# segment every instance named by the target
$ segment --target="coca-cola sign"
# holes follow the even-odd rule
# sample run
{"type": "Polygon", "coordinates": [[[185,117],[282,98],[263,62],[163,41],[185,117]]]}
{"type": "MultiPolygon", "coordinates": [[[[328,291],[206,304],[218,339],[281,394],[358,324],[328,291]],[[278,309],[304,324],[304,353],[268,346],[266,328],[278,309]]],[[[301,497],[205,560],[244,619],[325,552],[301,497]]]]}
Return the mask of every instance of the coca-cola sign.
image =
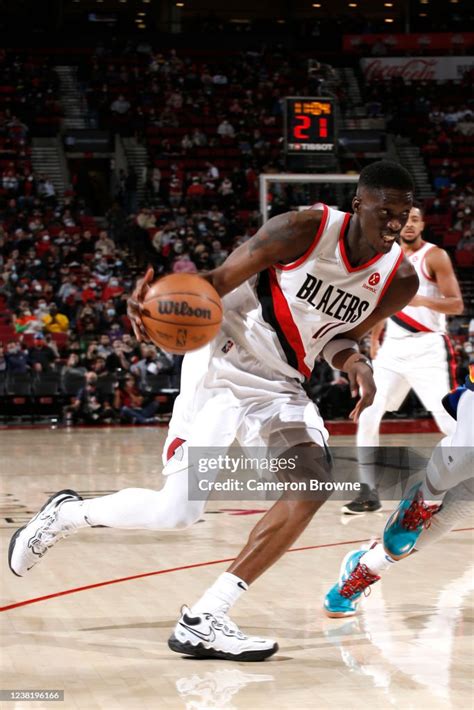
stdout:
{"type": "Polygon", "coordinates": [[[406,81],[460,80],[466,71],[474,67],[474,57],[459,56],[461,57],[413,57],[409,58],[399,57],[369,58],[361,59],[361,67],[366,81],[389,80],[400,76],[406,81]]]}

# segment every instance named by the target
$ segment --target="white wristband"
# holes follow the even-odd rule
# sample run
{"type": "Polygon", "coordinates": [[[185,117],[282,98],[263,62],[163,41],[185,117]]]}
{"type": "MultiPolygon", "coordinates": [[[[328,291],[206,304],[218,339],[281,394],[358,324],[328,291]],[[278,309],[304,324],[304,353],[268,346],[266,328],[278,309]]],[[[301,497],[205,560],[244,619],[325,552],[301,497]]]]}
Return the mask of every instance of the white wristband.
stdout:
{"type": "Polygon", "coordinates": [[[322,351],[322,356],[334,369],[338,369],[333,364],[333,360],[336,355],[343,350],[350,349],[355,350],[358,354],[359,350],[358,342],[348,339],[339,339],[335,338],[337,339],[330,340],[324,347],[322,351]]]}

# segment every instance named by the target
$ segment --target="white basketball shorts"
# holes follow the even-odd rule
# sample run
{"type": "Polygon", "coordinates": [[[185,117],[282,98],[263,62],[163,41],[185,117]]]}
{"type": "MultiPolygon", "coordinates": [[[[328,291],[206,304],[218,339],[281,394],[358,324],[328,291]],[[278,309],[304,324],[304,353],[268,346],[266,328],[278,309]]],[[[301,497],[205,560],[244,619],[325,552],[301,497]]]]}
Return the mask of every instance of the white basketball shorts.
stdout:
{"type": "MultiPolygon", "coordinates": [[[[280,454],[298,444],[312,442],[324,447],[328,434],[316,405],[311,401],[298,381],[274,372],[225,334],[221,332],[209,345],[184,357],[181,378],[181,391],[175,403],[163,454],[163,463],[166,464],[178,440],[186,441],[188,446],[205,447],[230,447],[235,439],[239,445],[245,448],[256,447],[271,448],[273,454],[280,454]]],[[[164,473],[171,473],[174,467],[166,466],[164,473]]]]}
{"type": "Polygon", "coordinates": [[[374,361],[374,377],[377,388],[377,395],[385,398],[387,411],[397,411],[411,388],[413,388],[425,407],[432,413],[442,409],[441,398],[454,387],[454,355],[449,339],[438,333],[422,333],[399,338],[386,338],[383,343],[374,361]]]}

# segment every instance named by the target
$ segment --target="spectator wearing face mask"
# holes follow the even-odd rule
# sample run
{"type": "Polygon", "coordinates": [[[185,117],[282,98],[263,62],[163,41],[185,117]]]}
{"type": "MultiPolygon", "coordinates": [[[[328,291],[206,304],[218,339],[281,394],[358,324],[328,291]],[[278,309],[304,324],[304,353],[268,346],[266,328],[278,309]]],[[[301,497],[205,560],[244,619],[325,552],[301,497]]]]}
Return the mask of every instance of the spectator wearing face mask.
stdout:
{"type": "Polygon", "coordinates": [[[117,323],[117,312],[112,298],[103,305],[101,310],[100,319],[100,323],[99,328],[101,333],[106,334],[110,331],[113,325],[117,323]]]}
{"type": "Polygon", "coordinates": [[[69,320],[65,314],[59,312],[56,304],[52,304],[49,308],[49,313],[43,316],[42,320],[46,331],[50,333],[67,333],[69,329],[69,320]]]}
{"type": "Polygon", "coordinates": [[[34,314],[37,319],[42,320],[43,317],[48,314],[49,310],[49,305],[46,301],[46,300],[42,298],[38,301],[36,309],[34,310],[34,314]]]}
{"type": "Polygon", "coordinates": [[[34,344],[29,350],[28,357],[28,361],[31,368],[34,372],[46,372],[53,369],[57,358],[54,352],[46,343],[43,334],[37,333],[34,337],[34,344]]]}
{"type": "Polygon", "coordinates": [[[7,344],[5,356],[7,371],[13,373],[26,373],[28,370],[28,353],[21,348],[20,344],[15,341],[9,341],[7,344]]]}
{"type": "Polygon", "coordinates": [[[95,301],[97,296],[97,285],[95,281],[91,279],[83,288],[81,294],[81,298],[84,304],[88,302],[95,301]]]}
{"type": "Polygon", "coordinates": [[[102,292],[102,301],[108,301],[117,297],[124,293],[124,289],[119,283],[119,281],[116,277],[112,277],[104,288],[102,292]]]}
{"type": "Polygon", "coordinates": [[[101,334],[99,339],[99,343],[97,347],[97,354],[106,360],[109,355],[113,352],[112,346],[111,345],[109,336],[105,334],[101,334]]]}

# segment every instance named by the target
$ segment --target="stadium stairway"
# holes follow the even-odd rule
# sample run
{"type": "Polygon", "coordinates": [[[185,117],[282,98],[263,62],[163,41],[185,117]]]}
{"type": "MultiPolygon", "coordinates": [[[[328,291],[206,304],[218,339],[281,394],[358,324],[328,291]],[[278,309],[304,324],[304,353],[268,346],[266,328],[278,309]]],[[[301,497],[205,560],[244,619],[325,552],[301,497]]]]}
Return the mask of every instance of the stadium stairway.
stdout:
{"type": "Polygon", "coordinates": [[[33,168],[37,175],[48,175],[51,179],[55,188],[57,198],[61,203],[66,188],[69,184],[69,178],[66,161],[62,144],[60,138],[56,137],[51,137],[45,138],[35,137],[32,141],[32,147],[31,156],[33,168]]]}
{"type": "Polygon", "coordinates": [[[85,117],[85,113],[82,96],[77,80],[77,69],[72,66],[56,66],[55,70],[59,77],[60,83],[61,104],[64,111],[63,129],[85,129],[88,127],[85,117]]]}
{"type": "Polygon", "coordinates": [[[418,147],[414,146],[407,137],[395,141],[395,146],[400,162],[407,168],[414,178],[416,190],[416,195],[418,199],[427,199],[433,197],[433,192],[425,163],[418,147]]]}
{"type": "Polygon", "coordinates": [[[144,169],[147,165],[148,161],[147,149],[133,137],[123,137],[123,145],[128,165],[134,168],[138,178],[138,199],[140,204],[143,200],[144,190],[144,184],[143,179],[144,169]]]}

